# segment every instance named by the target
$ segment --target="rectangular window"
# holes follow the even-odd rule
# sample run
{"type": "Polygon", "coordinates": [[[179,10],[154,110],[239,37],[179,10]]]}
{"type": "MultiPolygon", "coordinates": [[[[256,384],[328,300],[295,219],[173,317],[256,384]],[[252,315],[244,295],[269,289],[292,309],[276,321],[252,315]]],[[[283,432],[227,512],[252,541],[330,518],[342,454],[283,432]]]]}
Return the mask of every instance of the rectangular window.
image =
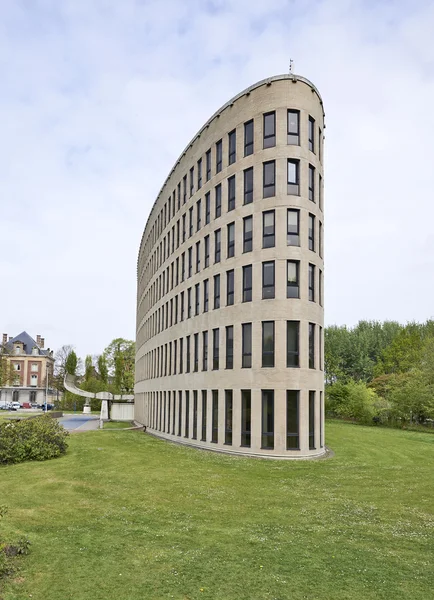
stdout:
{"type": "Polygon", "coordinates": [[[233,336],[233,326],[227,326],[226,329],[226,369],[233,369],[233,345],[234,341],[233,336]]]}
{"type": "Polygon", "coordinates": [[[201,227],[201,200],[199,199],[196,204],[196,221],[197,231],[199,231],[201,227]]]}
{"type": "Polygon", "coordinates": [[[321,448],[324,446],[324,442],[323,421],[323,416],[324,412],[323,407],[323,393],[324,392],[320,391],[319,410],[319,424],[320,430],[319,434],[320,440],[320,446],[321,448]]]}
{"type": "Polygon", "coordinates": [[[245,157],[253,154],[254,150],[254,121],[250,120],[244,124],[244,155],[245,157]]]}
{"type": "Polygon", "coordinates": [[[204,239],[205,248],[204,253],[204,265],[206,269],[209,266],[210,252],[210,237],[208,234],[204,239]]]}
{"type": "Polygon", "coordinates": [[[216,263],[220,262],[221,258],[221,230],[219,229],[217,230],[216,230],[214,235],[215,237],[214,244],[215,256],[214,263],[216,263]]]}
{"type": "Polygon", "coordinates": [[[275,363],[274,354],[275,341],[274,337],[275,329],[275,325],[274,321],[263,321],[262,324],[262,367],[274,367],[275,363]]]}
{"type": "Polygon", "coordinates": [[[196,242],[196,273],[199,273],[200,271],[200,241],[196,242]]]}
{"type": "Polygon", "coordinates": [[[309,250],[314,251],[315,251],[315,217],[313,214],[309,213],[308,220],[308,244],[309,250]]]}
{"type": "Polygon", "coordinates": [[[219,140],[216,144],[216,173],[219,173],[222,169],[222,153],[223,155],[222,148],[222,140],[219,140]]]}
{"type": "Polygon", "coordinates": [[[263,163],[263,197],[265,198],[275,196],[275,160],[263,163]]]}
{"type": "Polygon", "coordinates": [[[243,253],[252,251],[253,231],[253,216],[248,216],[243,219],[243,253]]]}
{"type": "Polygon", "coordinates": [[[286,402],[286,450],[295,450],[299,449],[299,390],[287,390],[286,397],[287,395],[286,402]]]}
{"type": "Polygon", "coordinates": [[[177,340],[174,340],[173,343],[173,373],[176,374],[177,372],[177,359],[178,361],[177,352],[177,340]]]}
{"type": "Polygon", "coordinates": [[[218,184],[215,188],[215,218],[217,218],[221,216],[222,195],[222,193],[221,184],[218,184]]]}
{"type": "Polygon", "coordinates": [[[308,271],[308,295],[309,301],[315,302],[315,265],[311,264],[309,264],[308,271]]]}
{"type": "Polygon", "coordinates": [[[207,371],[208,367],[208,331],[204,331],[203,333],[203,337],[202,358],[202,369],[203,371],[207,371]]]}
{"type": "Polygon", "coordinates": [[[197,189],[199,190],[202,186],[202,158],[200,158],[197,163],[197,189]]]}
{"type": "Polygon", "coordinates": [[[193,391],[193,428],[192,439],[197,439],[197,426],[198,406],[198,393],[195,389],[195,391],[193,391]]]}
{"type": "Polygon", "coordinates": [[[241,447],[251,447],[251,390],[241,390],[241,447]]]}
{"type": "Polygon", "coordinates": [[[323,193],[322,178],[320,174],[319,177],[318,191],[319,201],[319,207],[322,212],[323,209],[323,193]]]}
{"type": "Polygon", "coordinates": [[[232,130],[228,135],[228,161],[229,165],[233,164],[236,160],[236,130],[232,130]]]}
{"type": "Polygon", "coordinates": [[[321,164],[322,161],[322,132],[320,128],[318,130],[318,157],[321,164]]]}
{"type": "Polygon", "coordinates": [[[323,255],[323,227],[321,221],[319,221],[318,242],[318,247],[319,255],[322,259],[323,255]]]}
{"type": "Polygon", "coordinates": [[[286,367],[299,367],[299,321],[287,321],[287,354],[286,367]]]}
{"type": "Polygon", "coordinates": [[[212,390],[212,436],[211,443],[218,443],[218,390],[212,390]]]}
{"type": "Polygon", "coordinates": [[[181,183],[178,183],[177,190],[177,206],[178,210],[180,210],[181,204],[181,183]]]}
{"type": "Polygon", "coordinates": [[[227,179],[228,183],[228,212],[235,209],[236,201],[236,182],[235,175],[232,176],[227,179]]]}
{"type": "Polygon", "coordinates": [[[315,391],[309,391],[309,450],[315,450],[315,391]]]}
{"type": "Polygon", "coordinates": [[[318,273],[319,277],[318,278],[318,298],[320,306],[324,305],[323,304],[323,281],[322,272],[319,268],[318,273]]]}
{"type": "Polygon", "coordinates": [[[309,323],[309,368],[311,369],[315,369],[315,324],[311,323],[309,323]]]}
{"type": "Polygon", "coordinates": [[[192,237],[193,233],[193,208],[192,206],[189,210],[189,237],[192,237]]]}
{"type": "Polygon", "coordinates": [[[213,330],[213,370],[218,370],[219,368],[219,329],[217,328],[213,330]]]}
{"type": "Polygon", "coordinates": [[[182,391],[179,391],[178,396],[178,436],[181,436],[182,418],[182,391]]]}
{"type": "Polygon", "coordinates": [[[315,202],[315,168],[311,165],[309,165],[309,178],[308,182],[309,192],[309,200],[315,202]]]}
{"type": "Polygon", "coordinates": [[[183,204],[187,203],[186,202],[187,196],[187,176],[186,174],[183,178],[183,204]]]}
{"type": "Polygon", "coordinates": [[[264,114],[263,119],[263,148],[275,147],[276,143],[276,116],[274,111],[269,113],[264,114]]]}
{"type": "Polygon", "coordinates": [[[310,151],[315,152],[315,138],[314,134],[315,132],[315,120],[310,116],[309,115],[308,126],[308,147],[310,151]]]}
{"type": "Polygon", "coordinates": [[[192,289],[190,286],[187,291],[187,319],[190,318],[191,318],[192,304],[192,289]]]}
{"type": "Polygon", "coordinates": [[[243,323],[242,326],[242,368],[252,368],[252,323],[243,323]]]}
{"type": "Polygon", "coordinates": [[[287,194],[294,195],[300,195],[299,182],[299,160],[288,159],[287,166],[287,194]]]}
{"type": "Polygon", "coordinates": [[[287,298],[299,298],[299,261],[287,261],[287,298]]]}
{"type": "Polygon", "coordinates": [[[205,224],[210,224],[211,202],[210,192],[207,192],[205,196],[205,224]]]}
{"type": "Polygon", "coordinates": [[[235,222],[233,222],[227,225],[227,258],[229,258],[234,257],[235,251],[235,222]]]}
{"type": "Polygon", "coordinates": [[[219,309],[220,307],[220,274],[214,276],[214,309],[219,309]]]}
{"type": "Polygon", "coordinates": [[[201,441],[206,441],[207,419],[207,392],[206,390],[202,390],[202,419],[201,428],[202,432],[201,437],[201,441]]]}
{"type": "Polygon", "coordinates": [[[176,228],[177,248],[179,248],[180,242],[180,220],[178,219],[176,226],[176,228]]]}
{"type": "Polygon", "coordinates": [[[287,209],[287,245],[294,246],[300,246],[300,230],[299,219],[300,211],[296,209],[287,209]]]}
{"type": "Polygon", "coordinates": [[[203,311],[204,313],[208,312],[209,306],[209,280],[207,279],[203,281],[204,292],[203,311]]]}
{"type": "Polygon", "coordinates": [[[190,336],[187,336],[186,339],[186,368],[185,372],[188,373],[190,372],[190,356],[191,352],[190,345],[190,336]]]}
{"type": "Polygon", "coordinates": [[[184,319],[184,291],[182,291],[180,295],[181,300],[180,305],[180,321],[182,322],[184,319]]]}
{"type": "Polygon", "coordinates": [[[195,285],[195,316],[199,315],[200,305],[200,285],[199,283],[195,285]]]}
{"type": "Polygon", "coordinates": [[[234,270],[228,270],[227,273],[226,290],[227,288],[227,306],[230,306],[234,304],[234,270]]]}
{"type": "Polygon", "coordinates": [[[190,170],[190,198],[194,193],[194,168],[193,166],[190,170]]]}
{"type": "Polygon", "coordinates": [[[252,265],[248,265],[243,267],[243,302],[247,302],[252,301],[252,265]]]}
{"type": "Polygon", "coordinates": [[[233,390],[225,390],[225,444],[232,445],[232,438],[233,416],[233,390]]]}
{"type": "Polygon", "coordinates": [[[189,411],[190,407],[189,398],[189,391],[185,391],[185,435],[184,437],[188,438],[189,436],[189,411]]]}
{"type": "Polygon", "coordinates": [[[274,210],[263,212],[263,248],[269,248],[275,246],[275,211],[274,210]]]}
{"type": "Polygon", "coordinates": [[[323,335],[323,331],[321,326],[319,326],[319,340],[318,344],[319,348],[319,369],[322,370],[323,370],[323,349],[322,351],[323,345],[323,341],[322,339],[323,335]]]}
{"type": "Polygon", "coordinates": [[[199,369],[199,334],[195,332],[194,337],[194,362],[193,369],[196,373],[199,369]]]}
{"type": "Polygon", "coordinates": [[[262,426],[261,447],[265,449],[274,449],[274,390],[262,390],[262,426]]]}
{"type": "Polygon", "coordinates": [[[288,110],[287,117],[287,144],[292,145],[299,145],[299,119],[300,113],[296,110],[288,110]]]}
{"type": "Polygon", "coordinates": [[[185,212],[182,216],[182,243],[184,243],[186,239],[186,216],[185,212]]]}
{"type": "Polygon", "coordinates": [[[180,338],[179,343],[180,358],[179,373],[182,374],[183,372],[183,338],[180,338]]]}
{"type": "Polygon", "coordinates": [[[206,181],[209,181],[211,178],[211,149],[209,149],[206,153],[206,181]]]}
{"type": "Polygon", "coordinates": [[[275,298],[275,262],[273,261],[262,262],[262,299],[270,299],[275,298]]]}
{"type": "Polygon", "coordinates": [[[248,204],[253,202],[253,167],[244,170],[244,205],[248,204]]]}
{"type": "Polygon", "coordinates": [[[188,250],[188,277],[189,279],[192,275],[192,254],[193,250],[191,246],[188,250]]]}

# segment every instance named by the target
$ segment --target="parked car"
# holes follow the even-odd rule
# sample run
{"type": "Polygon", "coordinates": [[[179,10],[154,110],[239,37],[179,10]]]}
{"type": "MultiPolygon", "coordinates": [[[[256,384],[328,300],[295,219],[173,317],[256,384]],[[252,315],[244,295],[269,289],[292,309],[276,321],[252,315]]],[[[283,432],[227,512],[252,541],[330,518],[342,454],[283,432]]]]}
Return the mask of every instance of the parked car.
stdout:
{"type": "Polygon", "coordinates": [[[21,409],[21,404],[18,402],[12,402],[11,405],[11,409],[13,410],[17,410],[21,409]]]}
{"type": "Polygon", "coordinates": [[[23,402],[22,404],[22,408],[26,409],[30,409],[31,407],[31,406],[30,402],[23,402]]]}

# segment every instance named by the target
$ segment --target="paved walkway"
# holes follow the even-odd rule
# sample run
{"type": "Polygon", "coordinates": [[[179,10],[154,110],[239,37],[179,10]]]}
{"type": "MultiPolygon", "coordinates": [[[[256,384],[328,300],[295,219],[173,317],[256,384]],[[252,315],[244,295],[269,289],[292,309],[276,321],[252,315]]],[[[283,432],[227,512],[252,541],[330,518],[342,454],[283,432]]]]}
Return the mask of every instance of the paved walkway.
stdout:
{"type": "Polygon", "coordinates": [[[99,417],[95,415],[81,414],[75,414],[73,415],[66,415],[59,419],[59,423],[63,425],[64,428],[71,432],[78,432],[85,431],[94,430],[98,429],[99,425],[99,417]]]}

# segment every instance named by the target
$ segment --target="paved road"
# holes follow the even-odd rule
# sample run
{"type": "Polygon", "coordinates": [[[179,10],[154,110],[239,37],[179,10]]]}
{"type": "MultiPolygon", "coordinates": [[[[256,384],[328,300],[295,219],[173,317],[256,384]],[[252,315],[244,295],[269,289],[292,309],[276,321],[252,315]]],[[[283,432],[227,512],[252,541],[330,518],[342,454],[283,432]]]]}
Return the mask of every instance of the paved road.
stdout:
{"type": "Polygon", "coordinates": [[[72,415],[66,415],[59,419],[59,423],[63,425],[63,427],[69,431],[74,432],[93,430],[98,429],[99,425],[99,417],[95,415],[79,414],[72,415]]]}

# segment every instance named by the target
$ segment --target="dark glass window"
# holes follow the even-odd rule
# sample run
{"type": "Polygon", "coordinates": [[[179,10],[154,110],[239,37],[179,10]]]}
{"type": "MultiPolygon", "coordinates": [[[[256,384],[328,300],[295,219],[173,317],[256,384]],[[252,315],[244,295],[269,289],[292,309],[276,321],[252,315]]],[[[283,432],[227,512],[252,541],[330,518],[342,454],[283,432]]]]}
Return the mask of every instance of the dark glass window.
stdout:
{"type": "Polygon", "coordinates": [[[192,252],[193,250],[191,246],[188,250],[188,277],[189,279],[192,275],[192,252]]]}
{"type": "Polygon", "coordinates": [[[216,143],[216,173],[219,173],[222,169],[222,140],[221,140],[216,143]]]}
{"type": "Polygon", "coordinates": [[[196,272],[197,274],[200,270],[200,241],[196,242],[196,272]]]}
{"type": "Polygon", "coordinates": [[[204,312],[208,312],[209,306],[209,281],[207,278],[203,283],[204,295],[204,299],[203,310],[204,312]]]}
{"type": "Polygon", "coordinates": [[[244,156],[248,156],[253,154],[254,148],[254,121],[250,120],[244,124],[244,156]]]}
{"type": "Polygon", "coordinates": [[[262,299],[271,299],[275,297],[275,262],[273,261],[262,262],[262,299]]]}
{"type": "Polygon", "coordinates": [[[310,151],[315,152],[315,141],[314,137],[315,129],[315,120],[310,116],[309,115],[308,126],[308,146],[310,151]]]}
{"type": "Polygon", "coordinates": [[[195,285],[195,314],[196,316],[199,315],[200,299],[200,285],[199,283],[195,285]]]}
{"type": "Polygon", "coordinates": [[[204,265],[206,269],[209,265],[210,251],[210,237],[208,234],[204,239],[205,248],[204,255],[204,265]]]}
{"type": "Polygon", "coordinates": [[[218,443],[218,390],[212,390],[212,436],[211,443],[218,443]]]}
{"type": "Polygon", "coordinates": [[[185,391],[185,435],[184,437],[188,438],[189,436],[189,414],[190,410],[189,395],[189,391],[185,391]]]}
{"type": "Polygon", "coordinates": [[[199,231],[201,227],[201,200],[198,200],[196,204],[196,211],[197,231],[199,231]]]}
{"type": "Polygon", "coordinates": [[[207,392],[206,390],[202,390],[202,428],[201,441],[206,441],[207,425],[207,392]]]}
{"type": "Polygon", "coordinates": [[[309,391],[309,449],[311,450],[315,449],[315,391],[309,391]]]}
{"type": "Polygon", "coordinates": [[[210,205],[211,203],[211,199],[210,192],[207,192],[205,196],[205,224],[209,224],[210,222],[210,215],[211,209],[210,205]]]}
{"type": "Polygon", "coordinates": [[[194,372],[197,372],[199,368],[199,334],[195,332],[194,337],[194,361],[193,368],[194,372]]]}
{"type": "Polygon", "coordinates": [[[190,371],[190,355],[191,351],[190,346],[190,336],[187,336],[186,339],[186,371],[184,372],[189,373],[190,371]]]}
{"type": "Polygon", "coordinates": [[[248,252],[252,251],[253,231],[253,218],[254,217],[250,216],[243,219],[243,252],[248,252]]]}
{"type": "Polygon", "coordinates": [[[274,367],[275,360],[274,356],[275,338],[274,340],[275,325],[274,321],[263,321],[262,324],[262,367],[274,367]]]}
{"type": "Polygon", "coordinates": [[[202,369],[203,371],[207,371],[208,367],[208,331],[204,331],[203,333],[203,337],[202,358],[202,369]]]}
{"type": "Polygon", "coordinates": [[[187,176],[186,174],[183,178],[183,204],[185,204],[187,199],[187,176]]]}
{"type": "Polygon", "coordinates": [[[184,243],[186,239],[186,216],[185,212],[182,216],[182,242],[184,243]]]}
{"type": "Polygon", "coordinates": [[[263,119],[263,148],[275,147],[276,143],[276,117],[275,112],[272,112],[264,114],[263,119]]]}
{"type": "Polygon", "coordinates": [[[215,218],[217,218],[221,216],[222,196],[221,184],[218,184],[215,188],[215,218]]]}
{"type": "Polygon", "coordinates": [[[178,396],[178,436],[181,436],[182,420],[182,391],[179,391],[178,396]]]}
{"type": "Polygon", "coordinates": [[[243,302],[252,301],[252,265],[248,265],[243,267],[243,302]]]}
{"type": "Polygon", "coordinates": [[[190,198],[194,193],[194,168],[193,166],[190,170],[190,198]]]}
{"type": "Polygon", "coordinates": [[[262,427],[261,446],[265,449],[274,449],[274,390],[262,390],[262,427]]]}
{"type": "Polygon", "coordinates": [[[229,270],[231,271],[227,271],[227,306],[233,305],[234,303],[234,270],[229,270]]]}
{"type": "Polygon", "coordinates": [[[187,318],[191,318],[192,300],[192,289],[190,286],[187,291],[187,318]]]}
{"type": "Polygon", "coordinates": [[[322,352],[323,342],[322,338],[323,336],[323,331],[321,326],[319,326],[319,340],[318,344],[319,348],[319,369],[322,370],[323,370],[323,350],[322,352]]]}
{"type": "Polygon", "coordinates": [[[287,117],[287,143],[291,145],[299,145],[299,118],[300,114],[299,111],[293,110],[288,110],[287,117]]]}
{"type": "Polygon", "coordinates": [[[235,175],[234,175],[228,178],[228,211],[230,211],[235,209],[236,201],[236,182],[235,175]]]}
{"type": "Polygon", "coordinates": [[[322,132],[320,128],[318,130],[318,153],[319,161],[322,162],[322,132]]]}
{"type": "Polygon", "coordinates": [[[315,324],[311,323],[309,323],[309,368],[314,369],[315,369],[315,324]]]}
{"type": "Polygon", "coordinates": [[[275,196],[275,160],[263,163],[263,198],[275,196]]]}
{"type": "Polygon", "coordinates": [[[176,238],[177,248],[179,248],[180,242],[180,220],[178,219],[176,226],[176,238]]]}
{"type": "Polygon", "coordinates": [[[318,247],[319,255],[322,259],[323,255],[323,227],[321,221],[319,221],[318,241],[318,247]]]}
{"type": "Polygon", "coordinates": [[[180,338],[179,342],[180,358],[179,373],[182,374],[183,372],[183,338],[180,338]]]}
{"type": "Polygon", "coordinates": [[[244,204],[248,204],[253,202],[253,183],[254,185],[253,178],[253,167],[252,167],[245,170],[244,171],[244,204]]]}
{"type": "Polygon", "coordinates": [[[287,298],[299,298],[299,261],[287,261],[287,298]]]}
{"type": "Polygon", "coordinates": [[[213,370],[218,370],[219,368],[219,329],[217,328],[213,330],[213,370]]]}
{"type": "Polygon", "coordinates": [[[216,309],[220,308],[220,274],[214,276],[214,309],[216,309]]]}
{"type": "Polygon", "coordinates": [[[299,449],[299,390],[287,390],[286,422],[286,436],[287,434],[286,447],[287,450],[294,450],[299,449]]]}
{"type": "Polygon", "coordinates": [[[241,447],[251,447],[251,390],[241,390],[241,447]]]}
{"type": "Polygon", "coordinates": [[[228,161],[229,165],[233,164],[236,160],[236,130],[232,130],[228,135],[228,161]]]}
{"type": "Polygon", "coordinates": [[[189,210],[189,236],[190,238],[193,234],[193,208],[192,206],[189,210]]]}
{"type": "Polygon", "coordinates": [[[323,192],[322,179],[321,175],[319,175],[318,190],[319,203],[319,207],[322,212],[323,209],[323,192]]]}
{"type": "Polygon", "coordinates": [[[182,322],[184,319],[184,291],[182,291],[180,295],[181,299],[180,305],[180,321],[182,322]]]}
{"type": "Polygon", "coordinates": [[[299,160],[288,159],[287,168],[287,193],[293,195],[300,195],[299,184],[299,160]]]}
{"type": "Polygon", "coordinates": [[[200,158],[197,163],[197,189],[200,189],[202,186],[202,158],[200,158]]]}
{"type": "Polygon", "coordinates": [[[311,264],[309,264],[308,271],[308,294],[309,300],[314,302],[315,300],[315,265],[311,264]]]}
{"type": "Polygon", "coordinates": [[[299,217],[300,211],[296,209],[287,209],[287,245],[296,246],[300,246],[300,234],[299,217]]]}
{"type": "Polygon", "coordinates": [[[211,177],[211,149],[209,149],[206,153],[206,181],[209,181],[211,177]]]}
{"type": "Polygon", "coordinates": [[[318,275],[319,275],[318,280],[318,300],[321,307],[323,304],[323,285],[322,272],[320,269],[318,275]]]}
{"type": "Polygon", "coordinates": [[[309,178],[308,182],[309,192],[309,200],[315,202],[315,168],[311,165],[309,165],[309,178]]]}
{"type": "Polygon", "coordinates": [[[242,368],[252,368],[252,323],[243,323],[242,326],[242,368]]]}
{"type": "Polygon", "coordinates": [[[235,224],[234,222],[227,225],[227,258],[230,258],[234,256],[235,252],[235,224]]]}
{"type": "Polygon", "coordinates": [[[192,437],[193,439],[197,439],[197,426],[198,406],[198,393],[197,391],[193,391],[193,430],[192,437]]]}
{"type": "Polygon", "coordinates": [[[232,438],[233,416],[233,390],[225,390],[225,444],[232,445],[232,438]]]}
{"type": "Polygon", "coordinates": [[[286,367],[299,367],[299,321],[287,321],[287,354],[286,367]]]}
{"type": "Polygon", "coordinates": [[[180,210],[181,204],[181,183],[178,183],[177,190],[177,209],[180,210]]]}
{"type": "Polygon", "coordinates": [[[227,326],[226,329],[226,369],[233,369],[233,361],[234,341],[234,330],[233,326],[227,326]]]}
{"type": "Polygon", "coordinates": [[[269,248],[275,246],[275,210],[263,212],[263,248],[269,248]]]}
{"type": "Polygon", "coordinates": [[[221,230],[219,229],[215,231],[214,249],[215,251],[215,258],[214,262],[216,263],[220,262],[221,258],[221,230]]]}
{"type": "Polygon", "coordinates": [[[309,250],[315,251],[315,216],[309,213],[308,220],[308,244],[309,250]]]}

